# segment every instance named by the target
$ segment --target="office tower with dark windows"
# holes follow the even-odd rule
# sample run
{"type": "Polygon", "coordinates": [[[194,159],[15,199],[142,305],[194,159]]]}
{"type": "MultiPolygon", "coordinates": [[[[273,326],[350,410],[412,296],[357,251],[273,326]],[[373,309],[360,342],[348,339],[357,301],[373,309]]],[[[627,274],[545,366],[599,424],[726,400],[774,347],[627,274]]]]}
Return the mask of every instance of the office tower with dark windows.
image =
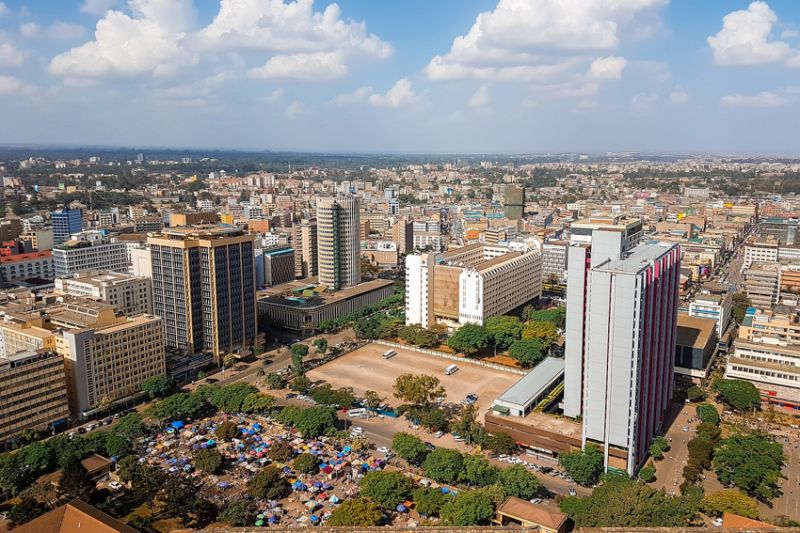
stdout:
{"type": "Polygon", "coordinates": [[[360,203],[357,197],[346,195],[317,199],[317,226],[319,283],[335,290],[356,285],[361,282],[360,261],[360,203]]]}
{"type": "Polygon", "coordinates": [[[171,228],[147,238],[150,249],[153,283],[153,308],[156,315],[163,317],[165,345],[190,354],[210,351],[216,363],[220,364],[225,354],[239,351],[253,345],[257,335],[255,293],[254,236],[237,227],[197,226],[171,228]]]}
{"type": "Polygon", "coordinates": [[[81,232],[83,229],[83,222],[82,211],[79,209],[71,209],[67,207],[51,212],[51,221],[53,232],[53,241],[57,244],[69,239],[72,234],[81,232]]]}

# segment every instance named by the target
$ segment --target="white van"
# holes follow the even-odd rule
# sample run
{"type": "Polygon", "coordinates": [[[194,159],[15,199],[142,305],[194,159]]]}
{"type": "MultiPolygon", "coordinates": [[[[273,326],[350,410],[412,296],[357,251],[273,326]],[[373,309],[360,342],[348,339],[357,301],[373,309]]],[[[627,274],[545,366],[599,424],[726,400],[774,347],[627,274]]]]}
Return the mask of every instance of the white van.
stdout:
{"type": "Polygon", "coordinates": [[[385,359],[389,359],[397,355],[397,353],[394,349],[390,349],[383,353],[383,358],[385,359]]]}
{"type": "Polygon", "coordinates": [[[444,371],[445,375],[451,375],[458,371],[458,369],[457,365],[453,364],[452,364],[447,367],[446,367],[444,371]]]}
{"type": "Polygon", "coordinates": [[[355,408],[348,410],[348,413],[347,413],[349,417],[359,417],[364,416],[367,414],[367,410],[364,408],[355,408]]]}

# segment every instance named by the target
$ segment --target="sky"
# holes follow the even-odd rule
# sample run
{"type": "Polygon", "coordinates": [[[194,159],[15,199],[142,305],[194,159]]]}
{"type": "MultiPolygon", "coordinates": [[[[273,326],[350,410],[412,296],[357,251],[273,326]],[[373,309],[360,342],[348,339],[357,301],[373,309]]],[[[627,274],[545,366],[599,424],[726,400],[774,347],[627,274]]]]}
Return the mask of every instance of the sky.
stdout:
{"type": "Polygon", "coordinates": [[[335,152],[450,153],[517,153],[630,151],[800,156],[796,132],[800,111],[800,3],[795,0],[744,1],[648,0],[391,0],[185,0],[1,0],[0,5],[0,143],[335,152]]]}

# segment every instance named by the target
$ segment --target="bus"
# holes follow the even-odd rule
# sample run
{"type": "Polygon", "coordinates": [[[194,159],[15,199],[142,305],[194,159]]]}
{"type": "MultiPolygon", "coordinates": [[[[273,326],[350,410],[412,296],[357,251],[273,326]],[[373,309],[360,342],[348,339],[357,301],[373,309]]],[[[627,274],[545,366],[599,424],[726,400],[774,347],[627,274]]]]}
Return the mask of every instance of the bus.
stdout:
{"type": "Polygon", "coordinates": [[[389,359],[397,355],[397,353],[394,349],[390,349],[383,353],[383,358],[385,359],[389,359]]]}
{"type": "Polygon", "coordinates": [[[446,367],[444,371],[445,375],[451,375],[458,371],[458,367],[454,364],[452,364],[447,367],[446,367]]]}

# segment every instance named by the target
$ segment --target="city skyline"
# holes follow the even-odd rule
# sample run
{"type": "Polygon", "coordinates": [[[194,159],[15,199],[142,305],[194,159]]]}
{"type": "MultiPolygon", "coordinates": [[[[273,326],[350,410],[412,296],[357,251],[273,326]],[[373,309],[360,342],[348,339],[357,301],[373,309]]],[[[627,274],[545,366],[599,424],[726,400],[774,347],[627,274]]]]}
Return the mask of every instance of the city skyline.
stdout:
{"type": "Polygon", "coordinates": [[[3,144],[139,146],[348,153],[514,153],[636,151],[650,152],[797,155],[787,126],[799,110],[793,76],[800,62],[799,7],[787,1],[733,2],[697,5],[685,1],[583,2],[571,7],[551,1],[481,0],[427,4],[416,1],[396,6],[354,0],[337,3],[242,0],[215,2],[140,0],[90,0],[60,3],[7,0],[0,4],[0,97],[10,126],[0,138],[3,144]]]}

